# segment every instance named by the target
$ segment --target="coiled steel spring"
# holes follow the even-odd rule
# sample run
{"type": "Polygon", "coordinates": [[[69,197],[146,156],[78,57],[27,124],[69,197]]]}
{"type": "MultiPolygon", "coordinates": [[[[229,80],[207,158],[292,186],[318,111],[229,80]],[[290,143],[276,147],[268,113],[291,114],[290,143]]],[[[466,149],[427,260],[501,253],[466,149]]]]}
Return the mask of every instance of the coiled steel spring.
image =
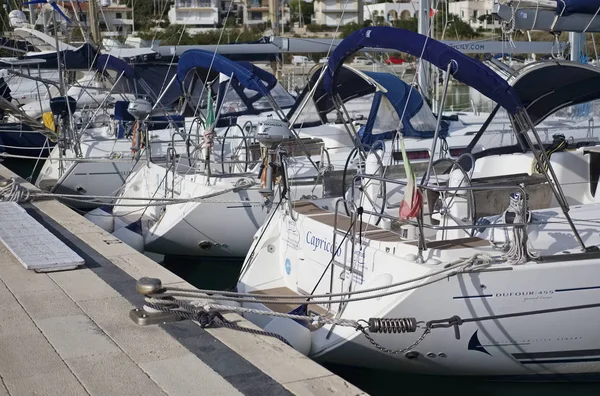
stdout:
{"type": "Polygon", "coordinates": [[[415,332],[417,328],[417,322],[415,318],[370,318],[368,322],[369,328],[369,332],[374,333],[404,333],[415,332]]]}

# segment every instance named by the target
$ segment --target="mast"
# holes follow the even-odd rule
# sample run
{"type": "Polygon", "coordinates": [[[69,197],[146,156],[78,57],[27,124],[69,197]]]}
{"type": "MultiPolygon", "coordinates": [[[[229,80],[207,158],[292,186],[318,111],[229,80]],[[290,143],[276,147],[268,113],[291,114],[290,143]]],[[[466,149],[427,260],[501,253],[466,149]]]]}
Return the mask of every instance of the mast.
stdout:
{"type": "Polygon", "coordinates": [[[33,27],[35,24],[35,17],[34,4],[32,3],[29,4],[30,19],[30,23],[33,27]]]}
{"type": "Polygon", "coordinates": [[[580,62],[581,53],[582,53],[581,49],[582,33],[569,32],[570,50],[570,60],[576,62],[580,62]]]}
{"type": "Polygon", "coordinates": [[[269,17],[271,21],[274,36],[279,36],[279,32],[280,32],[278,20],[279,14],[279,7],[280,3],[279,0],[269,0],[269,17]]]}
{"type": "Polygon", "coordinates": [[[89,17],[88,19],[93,41],[96,46],[100,49],[102,46],[102,41],[99,30],[99,25],[96,19],[96,12],[97,0],[89,0],[88,5],[89,3],[88,11],[89,17]]]}
{"type": "MultiPolygon", "coordinates": [[[[418,33],[427,36],[429,35],[429,0],[420,0],[418,8],[418,33]]],[[[428,95],[428,88],[427,69],[426,62],[422,60],[419,60],[418,68],[417,72],[418,74],[418,78],[417,82],[420,89],[421,95],[426,96],[428,95]]]]}

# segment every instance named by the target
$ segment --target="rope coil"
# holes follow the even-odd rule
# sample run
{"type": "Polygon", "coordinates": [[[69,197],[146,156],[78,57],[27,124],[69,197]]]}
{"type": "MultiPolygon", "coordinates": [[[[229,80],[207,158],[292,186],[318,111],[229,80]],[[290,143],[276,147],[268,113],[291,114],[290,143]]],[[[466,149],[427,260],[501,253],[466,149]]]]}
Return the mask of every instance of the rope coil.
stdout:
{"type": "Polygon", "coordinates": [[[10,178],[5,186],[0,187],[0,200],[5,201],[21,203],[27,202],[31,200],[31,193],[29,190],[18,183],[15,178],[10,178]]]}

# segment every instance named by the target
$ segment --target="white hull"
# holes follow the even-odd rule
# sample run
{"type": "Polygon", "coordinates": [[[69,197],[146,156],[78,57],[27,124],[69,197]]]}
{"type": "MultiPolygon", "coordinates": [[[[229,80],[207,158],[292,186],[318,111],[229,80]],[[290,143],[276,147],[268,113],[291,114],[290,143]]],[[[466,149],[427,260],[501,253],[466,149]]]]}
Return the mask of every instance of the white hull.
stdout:
{"type": "MultiPolygon", "coordinates": [[[[175,198],[187,199],[217,193],[218,195],[202,201],[168,205],[164,210],[160,207],[145,207],[135,200],[119,199],[113,213],[128,223],[143,219],[145,250],[162,254],[193,255],[216,257],[244,257],[248,251],[253,236],[279,201],[278,193],[273,197],[270,205],[261,193],[260,181],[252,174],[245,174],[210,177],[200,174],[187,174],[181,165],[173,183],[171,171],[165,179],[165,167],[154,163],[141,167],[129,178],[121,196],[130,198],[134,197],[175,198]],[[241,180],[246,183],[256,183],[252,187],[234,192],[219,193],[235,186],[241,180]],[[210,178],[210,184],[205,183],[210,178]]],[[[295,186],[292,190],[294,195],[309,194],[313,188],[312,184],[301,187],[295,186]]],[[[317,188],[316,193],[320,195],[321,189],[317,188]]]]}
{"type": "MultiPolygon", "coordinates": [[[[378,291],[352,295],[352,298],[371,296],[368,300],[331,304],[330,316],[349,320],[414,317],[423,323],[456,315],[464,320],[517,313],[518,317],[502,317],[459,324],[460,339],[456,339],[454,328],[435,328],[415,347],[398,354],[385,353],[377,349],[358,331],[351,327],[326,325],[306,332],[310,338],[310,356],[320,361],[378,369],[429,374],[488,376],[521,379],[554,379],[600,374],[600,337],[597,317],[600,312],[600,252],[583,253],[559,208],[549,199],[550,205],[533,212],[533,223],[528,228],[531,245],[545,260],[513,265],[501,258],[503,252],[490,243],[491,228],[468,239],[464,234],[444,237],[432,235],[422,263],[416,261],[417,241],[404,239],[397,233],[366,224],[353,247],[349,237],[342,241],[349,220],[339,216],[338,234],[333,248],[333,213],[311,204],[298,204],[295,220],[283,211],[277,211],[268,225],[261,229],[243,268],[237,291],[258,295],[279,294],[305,296],[365,290],[380,287],[378,291]],[[472,257],[476,254],[487,254],[496,258],[491,265],[453,274],[433,275],[443,269],[445,264],[472,257]],[[410,286],[416,289],[376,297],[376,294],[410,286]],[[565,310],[536,314],[532,312],[560,308],[565,310]],[[332,253],[341,245],[332,266],[332,253]],[[587,304],[597,304],[585,309],[572,308],[587,304]],[[408,282],[401,286],[387,287],[400,282],[408,282]],[[411,281],[423,275],[422,281],[411,281]]],[[[572,206],[570,214],[586,246],[600,246],[600,197],[593,187],[593,174],[588,170],[598,168],[596,148],[590,148],[593,155],[582,150],[555,153],[550,160],[572,206]]],[[[528,173],[532,157],[529,153],[486,157],[478,160],[473,178],[528,173]],[[501,173],[498,167],[500,161],[504,167],[501,173]]],[[[414,334],[370,334],[378,343],[390,350],[408,349],[424,331],[422,326],[414,334]]],[[[290,312],[300,306],[244,303],[243,307],[290,312]]],[[[271,317],[245,313],[247,318],[263,328],[269,325],[271,317]]],[[[310,305],[312,310],[326,316],[328,308],[324,303],[310,305]]],[[[501,228],[494,235],[495,240],[504,233],[501,228]]]]}
{"type": "MultiPolygon", "coordinates": [[[[77,194],[84,196],[107,196],[117,194],[129,175],[137,165],[131,151],[132,141],[125,139],[116,139],[112,140],[85,140],[81,142],[82,158],[75,160],[77,154],[72,150],[68,150],[61,156],[59,147],[55,146],[46,160],[36,181],[36,186],[60,194],[77,194]]],[[[152,143],[152,159],[164,162],[167,156],[167,150],[172,142],[159,140],[152,143]]],[[[185,143],[176,141],[176,151],[180,153],[184,152],[185,143]]],[[[140,154],[143,163],[145,159],[145,151],[140,154]]],[[[74,203],[74,206],[88,206],[84,204],[74,203]]]]}

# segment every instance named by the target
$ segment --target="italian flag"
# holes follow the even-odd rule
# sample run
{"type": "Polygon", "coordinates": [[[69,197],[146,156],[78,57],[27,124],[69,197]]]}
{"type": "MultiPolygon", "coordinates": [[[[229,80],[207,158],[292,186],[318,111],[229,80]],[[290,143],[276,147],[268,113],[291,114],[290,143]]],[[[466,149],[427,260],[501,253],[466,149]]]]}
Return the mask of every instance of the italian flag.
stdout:
{"type": "Polygon", "coordinates": [[[399,216],[400,220],[408,220],[417,217],[421,209],[422,203],[422,195],[420,191],[416,186],[416,178],[405,149],[403,137],[400,137],[400,143],[404,168],[407,179],[407,184],[404,193],[404,198],[400,205],[399,216]]]}

